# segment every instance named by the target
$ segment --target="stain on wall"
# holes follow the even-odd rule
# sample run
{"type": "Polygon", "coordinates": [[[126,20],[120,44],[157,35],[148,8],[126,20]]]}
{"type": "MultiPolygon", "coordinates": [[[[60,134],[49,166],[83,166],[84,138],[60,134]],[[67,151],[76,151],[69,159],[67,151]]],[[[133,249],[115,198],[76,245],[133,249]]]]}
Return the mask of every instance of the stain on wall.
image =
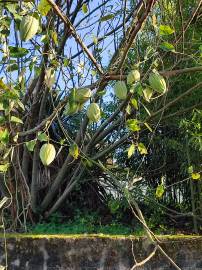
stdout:
{"type": "MultiPolygon", "coordinates": [[[[42,236],[38,237],[24,236],[8,236],[7,243],[8,270],[129,270],[134,264],[134,256],[137,261],[145,259],[153,249],[153,248],[144,237],[113,237],[83,236],[78,237],[64,236],[42,236]]],[[[164,237],[160,238],[161,244],[164,249],[178,265],[183,270],[202,270],[202,237],[164,237]]],[[[157,252],[155,256],[147,263],[142,267],[137,268],[144,270],[170,270],[175,269],[157,252]]],[[[0,238],[0,264],[5,266],[5,256],[4,239],[0,238]]]]}

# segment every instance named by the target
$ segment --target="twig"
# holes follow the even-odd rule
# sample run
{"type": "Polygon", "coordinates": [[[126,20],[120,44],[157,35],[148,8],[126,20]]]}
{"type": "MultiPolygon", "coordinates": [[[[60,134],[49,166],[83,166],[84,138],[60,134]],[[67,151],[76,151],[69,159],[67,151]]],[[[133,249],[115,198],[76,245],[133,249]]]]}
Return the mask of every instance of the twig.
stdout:
{"type": "Polygon", "coordinates": [[[144,265],[146,263],[155,255],[157,248],[157,246],[156,246],[153,251],[149,254],[149,256],[142,261],[138,263],[139,262],[135,263],[135,265],[129,270],[133,270],[144,265]]]}
{"type": "Polygon", "coordinates": [[[63,15],[63,14],[58,6],[51,0],[47,0],[53,8],[57,14],[62,20],[65,24],[74,38],[75,38],[76,42],[80,45],[83,50],[87,55],[94,65],[100,74],[103,74],[103,72],[101,68],[97,63],[96,59],[94,57],[83,42],[80,37],[76,32],[76,30],[72,24],[70,20],[67,16],[63,15]]]}

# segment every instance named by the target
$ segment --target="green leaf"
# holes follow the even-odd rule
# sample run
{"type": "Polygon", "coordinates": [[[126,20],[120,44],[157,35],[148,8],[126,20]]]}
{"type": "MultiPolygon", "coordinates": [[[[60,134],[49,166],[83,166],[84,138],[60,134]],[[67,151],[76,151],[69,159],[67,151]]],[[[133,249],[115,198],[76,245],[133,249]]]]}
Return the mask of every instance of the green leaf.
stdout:
{"type": "Polygon", "coordinates": [[[126,124],[129,130],[134,131],[135,132],[140,130],[140,125],[139,127],[140,122],[136,119],[130,119],[128,120],[127,120],[126,124]]]}
{"type": "Polygon", "coordinates": [[[47,0],[41,0],[38,6],[38,10],[42,16],[46,16],[52,7],[51,6],[47,0]]]}
{"type": "Polygon", "coordinates": [[[43,142],[48,141],[48,137],[45,133],[39,132],[37,138],[39,141],[43,142]]]}
{"type": "Polygon", "coordinates": [[[188,167],[188,173],[191,174],[193,173],[193,166],[192,165],[188,167]]]}
{"type": "Polygon", "coordinates": [[[195,180],[199,180],[200,178],[200,173],[196,172],[193,172],[191,175],[192,179],[195,180]]]}
{"type": "Polygon", "coordinates": [[[52,31],[52,34],[51,35],[53,40],[56,45],[58,45],[58,36],[56,31],[52,31]]]}
{"type": "Polygon", "coordinates": [[[8,170],[9,166],[9,163],[5,164],[1,164],[0,167],[0,172],[4,172],[4,173],[8,170]]]}
{"type": "Polygon", "coordinates": [[[82,11],[84,14],[88,13],[88,7],[86,3],[85,2],[82,6],[82,11]]]}
{"type": "Polygon", "coordinates": [[[148,102],[150,102],[150,100],[153,94],[153,90],[149,87],[145,88],[143,91],[144,99],[148,102]]]}
{"type": "Polygon", "coordinates": [[[71,145],[69,149],[69,152],[72,157],[74,157],[74,159],[77,159],[79,155],[79,149],[77,144],[75,143],[71,145]]]}
{"type": "Polygon", "coordinates": [[[138,110],[138,103],[136,99],[134,97],[132,100],[131,98],[131,103],[136,110],[138,110]]]}
{"type": "Polygon", "coordinates": [[[158,185],[158,186],[156,190],[156,197],[160,199],[160,197],[161,199],[164,193],[165,189],[163,184],[162,184],[158,185]]]}
{"type": "Polygon", "coordinates": [[[134,85],[134,89],[130,89],[130,92],[133,93],[135,92],[136,93],[140,96],[144,95],[143,94],[143,88],[141,84],[141,83],[138,82],[138,83],[134,85]]]}
{"type": "Polygon", "coordinates": [[[144,144],[142,143],[138,143],[138,149],[141,155],[144,155],[148,154],[147,150],[144,144]]]}
{"type": "Polygon", "coordinates": [[[19,68],[18,64],[14,63],[15,64],[8,65],[6,69],[9,73],[10,72],[18,70],[19,68]]]}
{"type": "Polygon", "coordinates": [[[175,52],[175,48],[172,44],[167,42],[162,42],[164,43],[161,43],[159,47],[163,50],[166,51],[170,51],[175,52]]]}
{"type": "Polygon", "coordinates": [[[63,63],[64,67],[65,67],[69,66],[71,62],[69,58],[64,58],[63,63]]]}
{"type": "Polygon", "coordinates": [[[128,159],[134,154],[135,150],[135,145],[133,144],[132,143],[128,149],[128,159]]]}
{"type": "Polygon", "coordinates": [[[106,15],[100,18],[101,23],[102,22],[110,20],[114,18],[114,15],[113,14],[109,14],[107,15],[106,15]]]}
{"type": "Polygon", "coordinates": [[[31,140],[31,141],[25,143],[28,150],[31,152],[33,151],[36,144],[36,138],[35,140],[31,140]]]}
{"type": "Polygon", "coordinates": [[[95,36],[93,36],[93,42],[96,46],[98,43],[98,38],[95,36]]]}
{"type": "Polygon", "coordinates": [[[23,124],[23,121],[19,118],[15,116],[11,116],[10,122],[11,120],[11,122],[23,124]]]}
{"type": "Polygon", "coordinates": [[[26,56],[29,52],[29,50],[25,48],[17,47],[9,46],[10,56],[14,58],[18,58],[26,56]]]}
{"type": "Polygon", "coordinates": [[[160,25],[159,28],[159,34],[162,35],[169,35],[174,33],[176,31],[169,26],[167,25],[160,25]]]}
{"type": "Polygon", "coordinates": [[[7,144],[9,141],[9,134],[8,129],[1,129],[0,132],[0,141],[5,144],[7,144]]]}
{"type": "Polygon", "coordinates": [[[131,113],[131,106],[128,104],[126,108],[126,112],[129,116],[131,113]]]}

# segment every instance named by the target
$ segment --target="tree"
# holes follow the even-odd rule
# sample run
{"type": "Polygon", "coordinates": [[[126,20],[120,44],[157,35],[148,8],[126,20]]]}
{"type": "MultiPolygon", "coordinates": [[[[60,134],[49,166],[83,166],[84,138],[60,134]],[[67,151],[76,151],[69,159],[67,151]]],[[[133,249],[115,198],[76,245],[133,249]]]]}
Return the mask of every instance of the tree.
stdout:
{"type": "MultiPolygon", "coordinates": [[[[196,28],[201,20],[200,11],[202,1],[186,1],[186,5],[182,5],[181,1],[84,1],[40,0],[42,1],[2,1],[1,6],[1,17],[2,73],[0,98],[1,106],[1,129],[0,133],[1,149],[1,191],[5,196],[12,194],[11,208],[13,219],[17,222],[21,216],[33,218],[33,214],[47,217],[59,209],[77,185],[85,180],[89,174],[96,175],[97,179],[108,176],[114,188],[129,196],[123,180],[117,181],[115,171],[110,172],[108,162],[116,163],[117,157],[122,151],[127,151],[128,158],[137,155],[137,163],[141,164],[149,148],[141,138],[149,137],[152,141],[164,120],[170,118],[188,113],[193,109],[201,106],[201,48],[197,42],[202,42],[197,32],[191,38],[198,41],[194,44],[187,42],[187,32],[196,28]],[[183,88],[177,87],[178,78],[186,79],[183,88]],[[188,81],[187,77],[193,75],[195,79],[188,81]],[[179,12],[180,20],[174,21],[179,12]],[[195,99],[186,98],[190,95],[195,99]],[[192,14],[188,15],[191,8],[192,14]]],[[[124,172],[122,179],[128,174],[124,172]]]]}

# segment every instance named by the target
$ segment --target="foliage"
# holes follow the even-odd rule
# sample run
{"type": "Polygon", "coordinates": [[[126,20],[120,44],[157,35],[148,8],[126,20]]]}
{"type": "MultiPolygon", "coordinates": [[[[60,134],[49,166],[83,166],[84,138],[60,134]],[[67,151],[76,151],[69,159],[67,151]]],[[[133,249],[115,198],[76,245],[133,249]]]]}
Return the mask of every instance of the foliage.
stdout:
{"type": "MultiPolygon", "coordinates": [[[[148,202],[145,198],[153,200],[157,206],[152,209],[159,225],[166,215],[177,223],[182,210],[193,213],[189,218],[189,224],[194,219],[194,231],[198,232],[196,219],[201,220],[202,216],[201,151],[202,147],[201,134],[202,71],[201,62],[201,5],[196,1],[171,1],[128,1],[120,6],[120,1],[60,1],[56,3],[50,0],[23,1],[11,3],[6,1],[0,3],[0,43],[1,47],[0,112],[0,177],[6,181],[1,181],[0,188],[2,195],[10,197],[11,203],[7,210],[13,221],[13,227],[25,226],[27,219],[32,221],[45,220],[58,210],[66,214],[70,208],[78,209],[87,208],[92,211],[96,208],[108,210],[112,215],[123,216],[137,201],[147,213],[148,202]]],[[[95,231],[97,226],[88,214],[76,224],[75,217],[68,223],[74,232],[95,231]]],[[[99,230],[119,231],[119,224],[112,224],[99,230]]],[[[57,228],[58,221],[51,220],[50,231],[57,228]]],[[[151,216],[148,212],[146,217],[153,223],[151,216]]],[[[41,229],[49,225],[42,221],[41,229]]],[[[129,231],[127,227],[123,231],[129,231]]]]}

